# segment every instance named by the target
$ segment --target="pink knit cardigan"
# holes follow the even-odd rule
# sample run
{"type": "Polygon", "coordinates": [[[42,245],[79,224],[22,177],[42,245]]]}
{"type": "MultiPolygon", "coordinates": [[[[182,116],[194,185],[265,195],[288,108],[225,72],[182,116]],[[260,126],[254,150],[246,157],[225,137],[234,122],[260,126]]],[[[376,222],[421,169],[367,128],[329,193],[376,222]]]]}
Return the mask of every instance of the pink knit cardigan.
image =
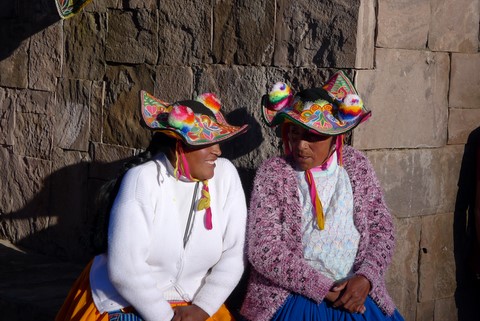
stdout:
{"type": "MultiPolygon", "coordinates": [[[[282,304],[290,293],[295,292],[320,303],[333,285],[332,281],[310,266],[303,258],[301,225],[302,215],[295,172],[284,158],[273,158],[264,162],[258,170],[255,178],[250,205],[247,232],[247,245],[248,257],[252,267],[245,299],[241,309],[241,314],[249,320],[268,321],[282,304]]],[[[354,223],[361,236],[354,264],[354,272],[367,278],[372,284],[370,295],[385,314],[392,315],[395,309],[395,305],[386,290],[384,276],[392,257],[394,246],[394,228],[390,214],[385,204],[382,191],[373,169],[367,158],[361,152],[345,145],[343,159],[344,166],[349,176],[353,190],[354,206],[354,223]]]]}

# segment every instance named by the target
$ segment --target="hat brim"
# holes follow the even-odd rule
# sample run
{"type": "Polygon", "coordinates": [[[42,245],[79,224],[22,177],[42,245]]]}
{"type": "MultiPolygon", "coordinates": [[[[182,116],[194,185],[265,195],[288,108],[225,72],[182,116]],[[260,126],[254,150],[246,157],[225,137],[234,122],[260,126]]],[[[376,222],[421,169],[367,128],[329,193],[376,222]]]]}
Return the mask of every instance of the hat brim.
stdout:
{"type": "Polygon", "coordinates": [[[176,133],[187,145],[194,146],[198,146],[214,144],[227,141],[243,133],[248,129],[248,125],[236,126],[228,124],[220,111],[217,112],[214,119],[206,115],[199,114],[195,114],[193,125],[187,130],[183,130],[170,126],[168,122],[168,117],[172,109],[170,104],[157,98],[145,91],[141,91],[142,113],[143,120],[149,129],[161,131],[170,131],[176,133]]]}
{"type": "Polygon", "coordinates": [[[332,117],[330,112],[322,111],[319,109],[312,114],[306,113],[299,113],[291,109],[279,111],[272,118],[271,114],[265,113],[271,111],[264,107],[262,107],[264,119],[268,125],[273,127],[288,121],[310,130],[312,130],[322,135],[333,136],[343,134],[351,130],[370,117],[371,113],[370,110],[357,117],[353,121],[345,122],[332,117]]]}
{"type": "MultiPolygon", "coordinates": [[[[287,120],[323,135],[336,136],[347,132],[353,129],[371,116],[371,112],[363,106],[359,114],[354,118],[342,120],[332,116],[331,112],[322,107],[330,103],[323,100],[317,102],[308,110],[300,112],[294,109],[293,104],[277,111],[267,108],[268,95],[262,96],[262,115],[265,122],[270,126],[275,126],[280,124],[287,120]]],[[[343,100],[347,95],[352,94],[357,95],[357,91],[343,71],[338,71],[331,77],[323,87],[327,91],[339,100],[343,100]]]]}

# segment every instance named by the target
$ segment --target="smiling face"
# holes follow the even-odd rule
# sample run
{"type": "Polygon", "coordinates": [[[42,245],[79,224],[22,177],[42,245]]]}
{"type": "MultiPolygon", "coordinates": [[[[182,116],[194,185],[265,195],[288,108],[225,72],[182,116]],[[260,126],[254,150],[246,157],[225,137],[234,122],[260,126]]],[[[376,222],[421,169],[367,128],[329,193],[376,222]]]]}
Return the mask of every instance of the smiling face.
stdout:
{"type": "Polygon", "coordinates": [[[289,127],[288,137],[292,152],[293,158],[298,168],[305,171],[323,164],[331,154],[332,148],[332,143],[333,139],[332,136],[326,136],[314,133],[300,126],[292,124],[289,127]]]}
{"type": "Polygon", "coordinates": [[[185,146],[184,148],[184,152],[190,171],[192,177],[201,181],[211,179],[214,175],[215,163],[217,159],[221,154],[221,150],[219,144],[214,144],[204,147],[196,148],[185,146]]]}

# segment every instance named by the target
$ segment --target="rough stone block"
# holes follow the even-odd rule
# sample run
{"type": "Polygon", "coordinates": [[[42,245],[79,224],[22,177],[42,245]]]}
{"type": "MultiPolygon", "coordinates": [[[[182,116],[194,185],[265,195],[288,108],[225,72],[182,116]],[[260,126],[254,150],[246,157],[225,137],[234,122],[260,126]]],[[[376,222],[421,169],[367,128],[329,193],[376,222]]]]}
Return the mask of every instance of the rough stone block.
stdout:
{"type": "Polygon", "coordinates": [[[27,239],[36,233],[40,233],[49,226],[48,208],[48,204],[50,193],[50,186],[45,183],[45,177],[48,177],[51,171],[51,162],[35,158],[24,157],[13,154],[4,148],[0,148],[0,159],[4,170],[0,171],[0,189],[2,192],[0,195],[0,213],[2,213],[0,220],[0,238],[7,239],[15,243],[27,239]]]}
{"type": "Polygon", "coordinates": [[[123,0],[103,0],[104,3],[107,8],[116,9],[122,9],[123,7],[123,0]]]}
{"type": "Polygon", "coordinates": [[[106,41],[106,59],[113,62],[139,64],[139,63],[145,63],[153,65],[157,63],[157,47],[158,41],[157,37],[158,23],[158,19],[157,12],[143,9],[132,11],[108,10],[108,31],[106,41]]]}
{"type": "Polygon", "coordinates": [[[388,291],[403,317],[407,320],[415,320],[415,308],[417,299],[418,279],[418,245],[420,241],[421,229],[421,218],[407,218],[405,219],[394,219],[396,235],[395,233],[396,244],[394,256],[392,262],[386,275],[386,283],[388,291]]]}
{"type": "Polygon", "coordinates": [[[455,263],[453,249],[453,214],[440,214],[428,216],[422,218],[422,231],[420,243],[419,278],[419,301],[421,302],[449,298],[453,297],[456,289],[455,270],[455,263]]]}
{"type": "Polygon", "coordinates": [[[374,151],[366,152],[373,166],[384,190],[386,202],[396,217],[409,217],[453,212],[456,198],[457,185],[463,152],[463,145],[454,145],[441,148],[433,149],[391,150],[374,151]]]}
{"type": "Polygon", "coordinates": [[[434,316],[433,320],[438,321],[446,321],[459,320],[456,306],[455,301],[453,297],[449,298],[447,298],[435,301],[435,309],[434,316]]]}
{"type": "Polygon", "coordinates": [[[91,88],[90,111],[91,118],[90,135],[90,141],[101,142],[102,140],[103,118],[103,110],[105,98],[105,82],[93,82],[91,88]]]}
{"type": "Polygon", "coordinates": [[[447,121],[448,113],[447,98],[449,74],[449,54],[420,51],[376,49],[376,70],[359,70],[355,81],[357,90],[368,108],[372,110],[372,117],[354,130],[353,142],[355,147],[362,149],[397,148],[439,147],[445,145],[447,138],[447,121]]]}
{"type": "Polygon", "coordinates": [[[465,144],[467,140],[469,134],[476,128],[480,126],[480,109],[461,109],[451,108],[450,110],[448,122],[448,144],[465,144]]]}
{"type": "Polygon", "coordinates": [[[412,320],[419,321],[432,321],[436,319],[434,319],[435,305],[435,301],[433,300],[431,301],[419,302],[417,303],[416,312],[416,319],[412,319],[412,320]]]}
{"type": "Polygon", "coordinates": [[[193,70],[189,67],[161,66],[156,67],[156,78],[154,95],[160,99],[169,102],[173,102],[192,98],[193,88],[193,70]]]}
{"type": "Polygon", "coordinates": [[[376,4],[376,0],[361,0],[359,8],[356,41],[356,51],[355,68],[362,69],[374,69],[374,54],[376,22],[376,13],[375,8],[376,4]]]}
{"type": "Polygon", "coordinates": [[[89,176],[90,178],[104,180],[104,181],[112,179],[118,176],[123,168],[124,163],[134,156],[135,149],[120,146],[103,144],[101,143],[92,143],[91,151],[92,163],[90,167],[89,176]]]}
{"type": "MultiPolygon", "coordinates": [[[[157,4],[158,0],[105,0],[104,2],[104,6],[108,8],[115,9],[157,9],[158,5],[157,4]]],[[[162,5],[164,4],[163,2],[162,5]]]]}
{"type": "Polygon", "coordinates": [[[53,115],[55,103],[55,93],[35,90],[17,90],[15,91],[10,91],[15,99],[15,110],[19,112],[43,114],[51,116],[53,115]]]}
{"type": "Polygon", "coordinates": [[[357,26],[360,1],[348,1],[334,0],[322,1],[318,0],[312,1],[282,1],[278,3],[276,16],[275,39],[274,65],[281,66],[314,66],[346,68],[355,66],[356,52],[357,26]]]}
{"type": "Polygon", "coordinates": [[[14,150],[16,154],[49,160],[51,155],[53,134],[53,120],[50,115],[42,114],[17,112],[15,116],[15,124],[14,135],[15,139],[14,144],[14,150]]]}
{"type": "Polygon", "coordinates": [[[190,65],[200,63],[212,63],[211,57],[212,17],[212,0],[203,2],[182,0],[168,2],[159,8],[159,65],[190,65]]]}
{"type": "Polygon", "coordinates": [[[28,82],[28,53],[30,41],[28,30],[29,25],[18,21],[12,21],[4,20],[0,26],[0,86],[3,86],[17,88],[27,88],[28,82]]]}
{"type": "Polygon", "coordinates": [[[96,80],[103,80],[105,73],[105,52],[107,23],[106,14],[96,13],[88,13],[84,12],[73,19],[68,19],[64,22],[65,52],[65,61],[63,71],[64,78],[96,80]]]}
{"type": "Polygon", "coordinates": [[[105,13],[107,12],[108,4],[111,2],[120,2],[122,1],[114,0],[105,0],[101,1],[93,1],[83,8],[84,11],[90,13],[105,13]]]}
{"type": "Polygon", "coordinates": [[[63,59],[63,23],[56,23],[31,37],[29,55],[29,70],[29,88],[38,90],[55,91],[57,83],[57,78],[61,76],[61,71],[63,59]]]}
{"type": "Polygon", "coordinates": [[[270,65],[272,60],[274,40],[275,4],[275,0],[253,0],[244,2],[234,1],[216,1],[214,8],[213,54],[217,63],[227,64],[254,65],[270,65]]]}
{"type": "Polygon", "coordinates": [[[428,47],[434,51],[446,51],[455,52],[474,53],[478,51],[479,21],[479,8],[478,1],[470,0],[438,0],[436,1],[431,1],[431,17],[429,34],[428,39],[428,47]]]}
{"type": "Polygon", "coordinates": [[[90,108],[92,92],[92,82],[83,80],[72,80],[64,79],[59,84],[58,92],[59,98],[56,106],[55,119],[56,123],[55,128],[54,145],[58,147],[71,150],[88,151],[88,147],[90,128],[90,108]]]}
{"type": "Polygon", "coordinates": [[[14,141],[15,114],[15,107],[14,98],[8,93],[11,91],[0,88],[0,145],[13,145],[14,141]]]}
{"type": "Polygon", "coordinates": [[[393,0],[378,0],[378,32],[376,45],[379,47],[405,49],[425,49],[427,44],[427,39],[429,31],[430,13],[430,0],[405,0],[401,1],[393,0]]]}
{"type": "MultiPolygon", "coordinates": [[[[261,94],[266,94],[273,84],[279,81],[285,82],[289,84],[294,92],[294,93],[307,88],[323,86],[328,79],[332,76],[336,69],[317,68],[267,68],[267,83],[268,87],[261,94]]],[[[345,70],[348,76],[352,79],[352,72],[345,70]]],[[[258,106],[259,110],[260,106],[258,106]]]]}
{"type": "Polygon", "coordinates": [[[150,131],[141,126],[140,98],[140,91],[145,90],[149,92],[153,92],[155,75],[155,70],[146,65],[139,65],[134,67],[118,66],[112,66],[107,68],[106,92],[105,105],[103,115],[104,122],[103,127],[103,142],[110,144],[114,144],[132,147],[147,147],[150,140],[150,131]]]}
{"type": "Polygon", "coordinates": [[[449,106],[459,108],[475,108],[480,109],[480,54],[454,54],[452,56],[449,98],[449,106]]]}

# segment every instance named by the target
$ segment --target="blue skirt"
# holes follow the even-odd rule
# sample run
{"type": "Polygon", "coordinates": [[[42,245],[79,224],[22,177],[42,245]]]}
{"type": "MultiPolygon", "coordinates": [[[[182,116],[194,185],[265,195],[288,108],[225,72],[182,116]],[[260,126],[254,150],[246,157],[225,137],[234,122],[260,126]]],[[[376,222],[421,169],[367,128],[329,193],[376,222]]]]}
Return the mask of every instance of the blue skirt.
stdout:
{"type": "Polygon", "coordinates": [[[364,304],[366,308],[366,312],[362,314],[356,313],[351,313],[345,310],[333,307],[331,303],[324,301],[319,304],[303,296],[296,294],[290,294],[271,320],[274,321],[367,321],[405,321],[398,311],[397,309],[392,316],[385,315],[371,298],[368,296],[364,304]]]}

